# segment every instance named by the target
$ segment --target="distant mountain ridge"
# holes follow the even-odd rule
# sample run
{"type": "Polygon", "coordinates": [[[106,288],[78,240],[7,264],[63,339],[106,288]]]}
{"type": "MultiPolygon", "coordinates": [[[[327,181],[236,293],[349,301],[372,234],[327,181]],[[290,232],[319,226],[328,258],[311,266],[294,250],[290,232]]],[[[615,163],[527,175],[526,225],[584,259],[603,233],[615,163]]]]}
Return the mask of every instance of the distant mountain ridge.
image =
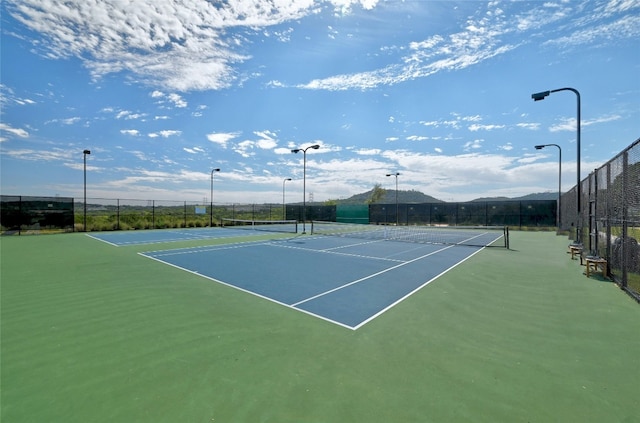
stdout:
{"type": "MultiPolygon", "coordinates": [[[[471,202],[513,201],[526,201],[549,200],[556,200],[558,195],[557,192],[546,192],[542,193],[534,193],[523,196],[511,198],[507,197],[484,197],[472,200],[471,202]]],[[[406,191],[398,190],[398,203],[446,203],[444,201],[415,190],[406,191]]],[[[373,189],[366,192],[354,195],[346,199],[334,200],[336,204],[367,204],[372,195],[373,189]]],[[[385,190],[384,196],[378,201],[375,202],[378,204],[391,204],[396,202],[396,194],[395,190],[385,190]]]]}
{"type": "Polygon", "coordinates": [[[546,192],[542,193],[538,193],[528,194],[524,196],[511,198],[507,197],[485,197],[472,200],[473,202],[477,202],[504,201],[526,201],[549,200],[557,200],[558,196],[558,192],[546,192]]]}

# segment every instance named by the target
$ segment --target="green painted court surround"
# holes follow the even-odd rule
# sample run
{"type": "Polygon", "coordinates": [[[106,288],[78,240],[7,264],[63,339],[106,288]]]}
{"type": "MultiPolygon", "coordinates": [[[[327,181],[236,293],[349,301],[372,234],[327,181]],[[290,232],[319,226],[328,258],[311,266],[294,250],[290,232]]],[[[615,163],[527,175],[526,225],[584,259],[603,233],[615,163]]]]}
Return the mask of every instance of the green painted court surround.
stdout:
{"type": "MultiPolygon", "coordinates": [[[[1,346],[1,421],[6,422],[517,422],[633,422],[640,414],[637,365],[640,352],[640,307],[613,284],[598,277],[586,279],[579,264],[566,255],[567,240],[552,233],[511,232],[511,250],[486,249],[358,331],[348,330],[137,255],[150,246],[113,247],[80,234],[0,238],[1,346]]],[[[212,243],[207,241],[152,246],[156,249],[212,243]]]]}

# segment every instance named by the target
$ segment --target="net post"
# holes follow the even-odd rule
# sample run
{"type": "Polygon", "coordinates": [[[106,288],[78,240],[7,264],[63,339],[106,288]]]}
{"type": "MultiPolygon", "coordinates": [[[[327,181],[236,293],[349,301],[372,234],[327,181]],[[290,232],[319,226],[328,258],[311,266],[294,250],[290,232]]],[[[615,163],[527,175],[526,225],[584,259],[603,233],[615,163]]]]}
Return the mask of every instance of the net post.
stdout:
{"type": "Polygon", "coordinates": [[[505,243],[505,247],[506,249],[510,249],[509,242],[509,227],[507,226],[506,225],[504,229],[505,243]]]}

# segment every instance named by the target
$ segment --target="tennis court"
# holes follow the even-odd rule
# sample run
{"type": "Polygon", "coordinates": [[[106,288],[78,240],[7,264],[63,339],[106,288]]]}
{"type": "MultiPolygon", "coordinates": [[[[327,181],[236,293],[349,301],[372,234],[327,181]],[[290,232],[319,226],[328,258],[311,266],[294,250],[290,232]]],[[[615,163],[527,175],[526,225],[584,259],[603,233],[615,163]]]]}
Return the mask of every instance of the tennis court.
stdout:
{"type": "MultiPolygon", "coordinates": [[[[230,229],[212,228],[205,228],[165,229],[137,231],[117,231],[89,233],[88,236],[114,246],[124,246],[178,242],[242,237],[253,236],[265,236],[265,231],[248,227],[243,228],[239,227],[230,229]]],[[[296,225],[289,225],[280,229],[276,226],[269,226],[270,232],[277,233],[296,233],[296,225]]]]}
{"type": "Polygon", "coordinates": [[[421,244],[384,240],[362,240],[340,237],[310,236],[270,241],[147,252],[142,255],[309,314],[351,329],[357,329],[482,249],[482,247],[436,244],[421,244]]]}
{"type": "MultiPolygon", "coordinates": [[[[584,267],[567,255],[567,239],[548,232],[511,232],[511,249],[440,245],[327,236],[239,232],[243,237],[194,238],[177,240],[175,234],[158,241],[168,230],[126,232],[131,238],[119,247],[79,233],[0,238],[1,279],[1,420],[8,422],[337,422],[566,422],[632,422],[640,413],[635,364],[640,354],[638,304],[605,278],[584,276],[584,267]],[[346,316],[350,308],[365,310],[370,304],[373,311],[346,316]],[[205,272],[234,284],[225,285],[197,272],[205,272]],[[403,299],[386,310],[378,299],[386,297],[386,304],[403,299]],[[371,275],[391,273],[401,271],[392,278],[371,275]]],[[[229,228],[210,232],[223,236],[229,228]]]]}

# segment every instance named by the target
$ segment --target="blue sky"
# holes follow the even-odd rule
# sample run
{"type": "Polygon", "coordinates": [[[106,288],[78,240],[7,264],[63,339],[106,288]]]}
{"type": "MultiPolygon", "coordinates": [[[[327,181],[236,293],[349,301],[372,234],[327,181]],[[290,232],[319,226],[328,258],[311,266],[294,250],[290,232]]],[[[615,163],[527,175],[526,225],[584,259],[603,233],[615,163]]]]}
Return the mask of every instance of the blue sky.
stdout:
{"type": "Polygon", "coordinates": [[[307,193],[316,201],[344,198],[369,190],[376,184],[395,190],[395,179],[384,175],[399,172],[398,188],[417,190],[445,201],[465,201],[488,196],[514,196],[557,190],[558,149],[534,150],[533,145],[555,143],[562,147],[562,190],[570,189],[576,182],[576,95],[569,91],[558,92],[537,103],[530,98],[533,92],[569,87],[580,90],[582,107],[581,167],[583,177],[624,149],[640,135],[640,0],[515,2],[391,0],[237,0],[219,1],[121,0],[3,0],[1,7],[1,58],[0,105],[1,193],[7,195],[55,195],[83,197],[83,149],[92,150],[87,159],[87,197],[159,200],[209,201],[211,168],[221,168],[214,178],[215,203],[280,203],[285,177],[288,202],[302,201],[303,156],[290,150],[319,143],[320,149],[307,152],[307,193]]]}

